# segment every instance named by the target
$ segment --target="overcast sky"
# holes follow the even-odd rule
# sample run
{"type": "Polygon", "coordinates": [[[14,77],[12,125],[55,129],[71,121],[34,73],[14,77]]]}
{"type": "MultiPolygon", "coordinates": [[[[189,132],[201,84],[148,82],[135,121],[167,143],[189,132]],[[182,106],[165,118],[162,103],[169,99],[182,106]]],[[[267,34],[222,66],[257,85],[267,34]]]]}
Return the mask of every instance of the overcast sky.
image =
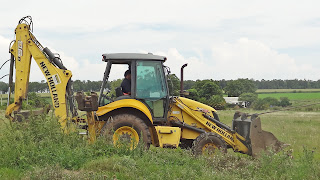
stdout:
{"type": "MultiPolygon", "coordinates": [[[[179,76],[181,64],[188,63],[188,67],[185,68],[185,78],[194,80],[199,79],[227,79],[250,78],[259,80],[264,79],[305,79],[316,80],[320,79],[320,0],[313,0],[265,0],[217,1],[213,0],[183,1],[120,0],[116,1],[80,0],[58,0],[54,1],[26,0],[5,1],[1,0],[0,13],[0,64],[10,57],[8,51],[10,41],[14,39],[14,30],[20,18],[27,15],[31,15],[34,23],[34,34],[44,47],[48,47],[53,51],[59,53],[65,66],[73,72],[73,79],[90,80],[102,80],[104,69],[106,64],[101,61],[101,54],[108,53],[126,52],[145,53],[150,52],[168,57],[166,65],[171,67],[172,72],[179,76]]],[[[34,62],[32,66],[31,81],[39,81],[45,79],[34,62]]],[[[122,78],[125,67],[118,69],[111,78],[116,78],[116,73],[122,78]]],[[[10,66],[6,65],[0,72],[0,76],[7,74],[10,66]]]]}

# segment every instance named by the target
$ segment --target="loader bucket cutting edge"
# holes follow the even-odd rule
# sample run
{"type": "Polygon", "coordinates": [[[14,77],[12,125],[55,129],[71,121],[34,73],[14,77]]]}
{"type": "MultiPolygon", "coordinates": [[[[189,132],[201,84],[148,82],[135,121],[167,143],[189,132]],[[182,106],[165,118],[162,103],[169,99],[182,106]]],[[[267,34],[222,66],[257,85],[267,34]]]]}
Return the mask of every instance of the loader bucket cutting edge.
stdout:
{"type": "Polygon", "coordinates": [[[271,150],[274,152],[278,152],[282,149],[284,148],[284,143],[280,141],[270,132],[265,131],[261,129],[261,121],[259,117],[255,117],[257,118],[253,118],[252,121],[250,129],[250,135],[252,152],[252,156],[255,157],[259,156],[262,152],[266,152],[267,150],[271,150]]]}

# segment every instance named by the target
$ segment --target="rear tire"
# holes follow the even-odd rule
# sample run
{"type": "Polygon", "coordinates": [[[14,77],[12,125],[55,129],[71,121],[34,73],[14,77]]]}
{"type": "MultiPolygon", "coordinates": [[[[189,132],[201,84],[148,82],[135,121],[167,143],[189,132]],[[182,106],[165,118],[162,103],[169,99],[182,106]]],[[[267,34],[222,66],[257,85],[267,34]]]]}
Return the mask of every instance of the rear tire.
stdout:
{"type": "Polygon", "coordinates": [[[208,133],[203,133],[201,134],[194,140],[192,149],[194,154],[197,155],[202,155],[204,154],[213,155],[219,151],[223,153],[226,153],[227,151],[227,147],[225,142],[221,136],[215,133],[210,132],[208,133]]]}
{"type": "Polygon", "coordinates": [[[116,115],[109,119],[107,123],[103,126],[102,131],[101,131],[104,136],[108,138],[109,137],[111,138],[114,145],[117,146],[118,142],[123,143],[123,141],[128,141],[128,143],[131,143],[130,148],[131,149],[135,149],[137,144],[142,141],[144,143],[145,147],[145,148],[149,148],[151,143],[151,135],[148,127],[144,122],[142,119],[131,114],[118,114],[120,115],[116,115]],[[142,138],[141,140],[139,139],[142,138]]]}

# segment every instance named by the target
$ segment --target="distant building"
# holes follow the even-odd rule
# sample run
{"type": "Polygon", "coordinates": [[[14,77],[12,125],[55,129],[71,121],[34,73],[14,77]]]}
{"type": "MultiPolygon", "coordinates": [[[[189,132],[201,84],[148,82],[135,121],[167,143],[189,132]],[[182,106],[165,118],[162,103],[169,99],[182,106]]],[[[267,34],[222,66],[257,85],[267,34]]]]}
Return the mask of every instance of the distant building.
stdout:
{"type": "Polygon", "coordinates": [[[246,108],[247,106],[247,102],[243,101],[239,101],[239,97],[223,97],[225,100],[227,104],[237,105],[241,107],[246,108]]]}

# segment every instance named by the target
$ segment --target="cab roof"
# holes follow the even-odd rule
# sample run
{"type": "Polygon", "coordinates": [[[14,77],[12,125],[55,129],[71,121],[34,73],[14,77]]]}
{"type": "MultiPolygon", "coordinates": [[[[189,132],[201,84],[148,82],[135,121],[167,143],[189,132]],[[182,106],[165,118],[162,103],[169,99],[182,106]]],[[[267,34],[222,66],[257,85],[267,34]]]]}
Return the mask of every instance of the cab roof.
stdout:
{"type": "Polygon", "coordinates": [[[166,61],[167,58],[163,56],[155,55],[154,55],[151,53],[146,54],[138,53],[111,53],[109,54],[103,54],[103,61],[107,62],[107,61],[111,60],[116,61],[121,61],[126,60],[124,61],[137,60],[151,60],[162,61],[166,61]]]}

